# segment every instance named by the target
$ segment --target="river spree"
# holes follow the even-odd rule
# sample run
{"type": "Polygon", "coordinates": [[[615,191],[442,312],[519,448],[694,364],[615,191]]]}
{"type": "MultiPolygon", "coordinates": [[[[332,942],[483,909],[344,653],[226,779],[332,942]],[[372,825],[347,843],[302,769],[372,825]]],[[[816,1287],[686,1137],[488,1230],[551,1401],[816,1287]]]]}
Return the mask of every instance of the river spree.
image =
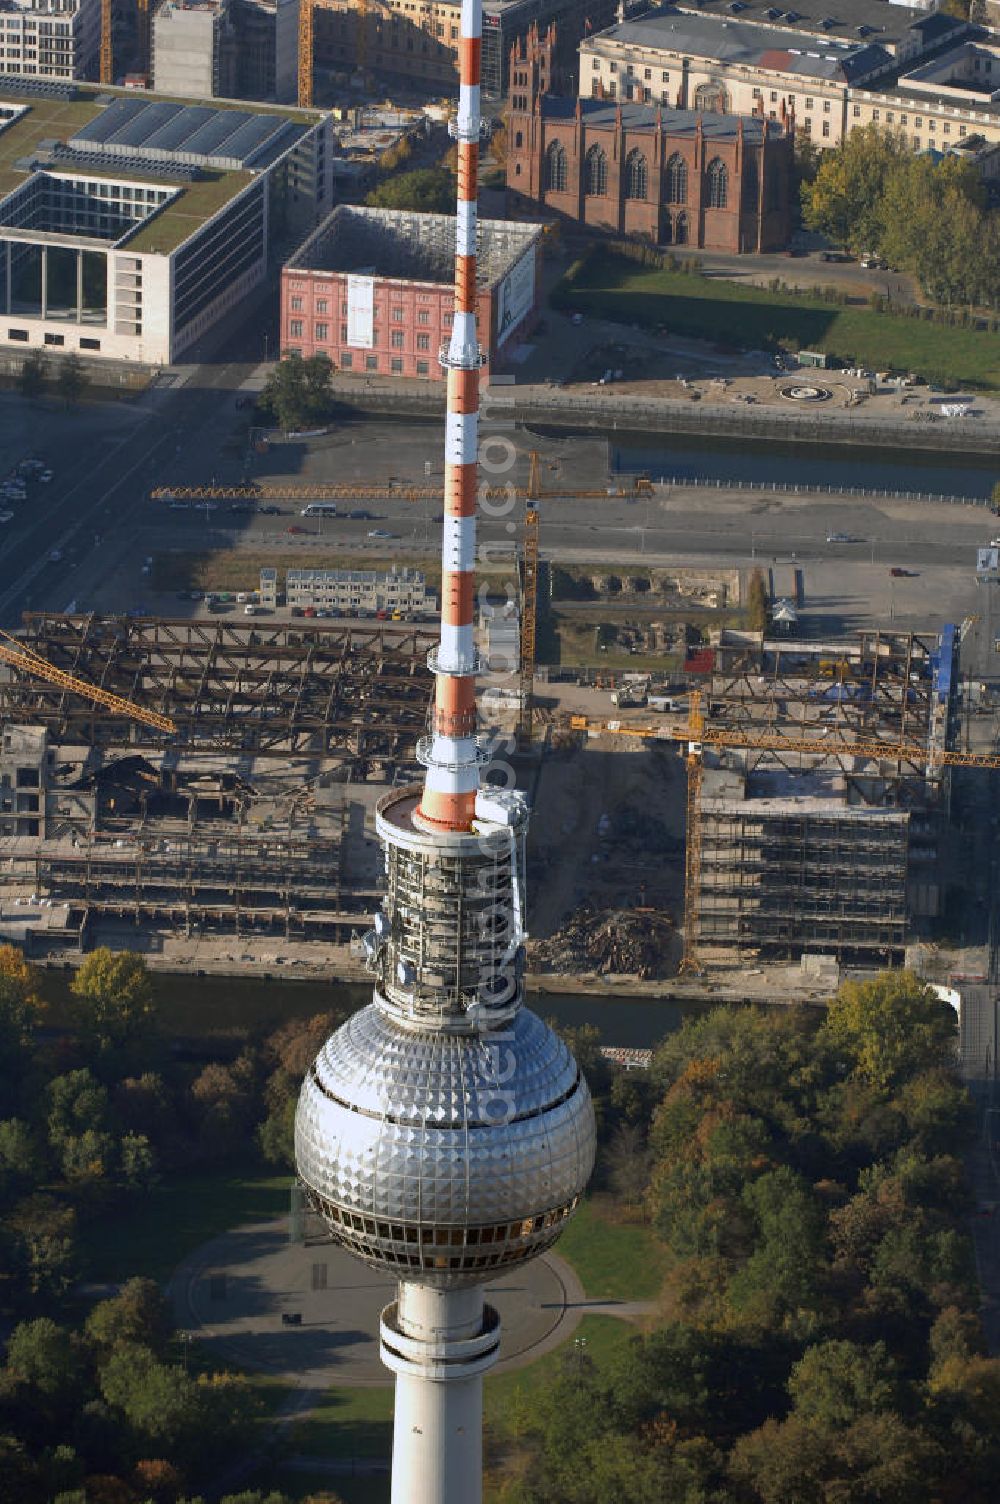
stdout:
{"type": "Polygon", "coordinates": [[[848,490],[857,487],[947,495],[989,497],[997,474],[996,456],[853,448],[841,445],[780,444],[773,441],[706,439],[701,443],[690,435],[664,435],[656,442],[646,433],[608,435],[610,468],[613,472],[649,474],[653,479],[701,480],[829,487],[848,490]]]}
{"type": "MultiPolygon", "coordinates": [[[[151,975],[168,1036],[200,1053],[236,1051],[247,1037],[259,1038],[290,1019],[305,1017],[327,1010],[358,1009],[371,1000],[371,985],[338,982],[296,981],[285,977],[193,976],[156,972],[151,975]]],[[[690,1009],[670,1000],[557,993],[528,995],[527,1003],[534,1011],[564,1027],[591,1024],[597,1027],[605,1044],[649,1048],[678,1027],[690,1009]]],[[[46,971],[44,993],[52,1006],[52,1022],[57,1026],[70,1016],[69,972],[46,971]]]]}

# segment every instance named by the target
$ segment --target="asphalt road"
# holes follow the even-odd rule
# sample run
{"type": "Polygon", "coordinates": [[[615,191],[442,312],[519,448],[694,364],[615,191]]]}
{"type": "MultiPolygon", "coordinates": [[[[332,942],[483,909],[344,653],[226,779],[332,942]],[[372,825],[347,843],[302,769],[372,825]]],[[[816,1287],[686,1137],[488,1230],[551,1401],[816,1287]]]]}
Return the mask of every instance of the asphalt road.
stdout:
{"type": "MultiPolygon", "coordinates": [[[[897,503],[867,505],[851,497],[770,501],[743,495],[678,489],[659,498],[630,502],[611,497],[588,500],[548,498],[542,503],[542,554],[560,558],[577,556],[624,563],[648,557],[704,557],[735,564],[780,562],[869,563],[923,570],[946,565],[973,567],[975,548],[997,534],[1000,524],[981,510],[897,503]],[[851,543],[826,543],[831,533],[848,533],[851,543]]],[[[169,510],[165,503],[150,503],[147,515],[151,538],[159,548],[201,548],[207,544],[314,551],[319,547],[369,554],[375,559],[436,553],[440,502],[409,502],[386,493],[381,499],[341,503],[341,509],[363,508],[372,515],[356,521],[343,515],[320,521],[300,514],[305,503],[283,502],[280,516],[233,514],[223,500],[214,512],[169,510]],[[371,529],[385,530],[391,538],[369,538],[371,529]]],[[[498,521],[480,517],[480,538],[495,543],[511,540],[510,519],[519,531],[520,508],[498,521]]]]}
{"type": "MultiPolygon", "coordinates": [[[[219,349],[212,363],[195,366],[177,388],[158,386],[136,400],[131,419],[118,437],[90,436],[84,424],[70,454],[48,445],[42,451],[57,473],[51,486],[33,491],[4,534],[4,589],[0,594],[0,623],[8,628],[18,625],[21,612],[33,605],[65,606],[77,592],[78,573],[84,565],[90,580],[99,580],[125,536],[135,539],[148,522],[148,489],[174,464],[179,453],[202,452],[208,465],[218,449],[220,432],[228,432],[234,424],[233,394],[257,367],[263,324],[258,303],[245,308],[220,335],[219,349]],[[53,550],[63,555],[57,564],[49,560],[53,550]]],[[[60,430],[54,415],[53,432],[60,430]]]]}

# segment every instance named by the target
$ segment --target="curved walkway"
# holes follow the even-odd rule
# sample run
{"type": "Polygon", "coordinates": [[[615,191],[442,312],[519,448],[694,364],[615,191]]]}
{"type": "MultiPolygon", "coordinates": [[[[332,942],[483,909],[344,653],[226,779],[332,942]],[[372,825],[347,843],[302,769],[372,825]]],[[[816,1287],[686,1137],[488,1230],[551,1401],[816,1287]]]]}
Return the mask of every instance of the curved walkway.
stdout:
{"type": "MultiPolygon", "coordinates": [[[[351,1255],[328,1243],[289,1242],[287,1218],[233,1229],[199,1248],[175,1271],[169,1289],[178,1326],[204,1341],[234,1365],[260,1370],[313,1392],[335,1385],[384,1385],[392,1382],[378,1356],[378,1325],[381,1309],[395,1297],[395,1280],[360,1263],[351,1255]],[[301,1325],[283,1325],[282,1316],[299,1315],[301,1325]]],[[[654,1310],[645,1303],[588,1300],[574,1271],[564,1260],[550,1253],[487,1284],[487,1297],[500,1313],[503,1333],[498,1373],[524,1366],[568,1340],[585,1314],[607,1314],[635,1320],[654,1310]]]]}

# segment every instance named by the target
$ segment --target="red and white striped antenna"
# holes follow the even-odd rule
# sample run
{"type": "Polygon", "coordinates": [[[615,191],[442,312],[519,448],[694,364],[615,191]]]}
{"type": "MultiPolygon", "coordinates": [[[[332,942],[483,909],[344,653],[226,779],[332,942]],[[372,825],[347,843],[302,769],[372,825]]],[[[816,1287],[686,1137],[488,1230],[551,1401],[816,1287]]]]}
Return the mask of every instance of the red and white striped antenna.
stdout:
{"type": "Polygon", "coordinates": [[[473,633],[478,465],[479,382],[484,359],[478,341],[476,325],[477,275],[477,202],[479,146],[481,133],[480,88],[482,0],[463,0],[459,51],[460,95],[458,114],[450,128],[457,142],[457,188],[454,314],[451,338],[439,355],[447,374],[447,401],[440,641],[428,660],[436,679],[432,738],[418,752],[427,770],[418,818],[437,830],[468,831],[473,822],[481,756],[476,739],[475,678],[480,666],[473,633]]]}

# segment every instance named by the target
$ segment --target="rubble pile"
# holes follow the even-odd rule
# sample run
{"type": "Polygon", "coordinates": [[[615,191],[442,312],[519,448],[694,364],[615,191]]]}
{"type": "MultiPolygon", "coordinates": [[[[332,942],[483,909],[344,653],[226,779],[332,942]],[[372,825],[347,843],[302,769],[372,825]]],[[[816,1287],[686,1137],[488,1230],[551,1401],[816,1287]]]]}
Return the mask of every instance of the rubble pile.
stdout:
{"type": "Polygon", "coordinates": [[[568,973],[592,971],[602,974],[631,975],[643,980],[666,977],[674,970],[671,959],[674,925],[669,915],[662,911],[646,908],[597,911],[588,903],[574,911],[564,926],[552,937],[536,942],[530,947],[529,964],[531,969],[568,973]]]}

